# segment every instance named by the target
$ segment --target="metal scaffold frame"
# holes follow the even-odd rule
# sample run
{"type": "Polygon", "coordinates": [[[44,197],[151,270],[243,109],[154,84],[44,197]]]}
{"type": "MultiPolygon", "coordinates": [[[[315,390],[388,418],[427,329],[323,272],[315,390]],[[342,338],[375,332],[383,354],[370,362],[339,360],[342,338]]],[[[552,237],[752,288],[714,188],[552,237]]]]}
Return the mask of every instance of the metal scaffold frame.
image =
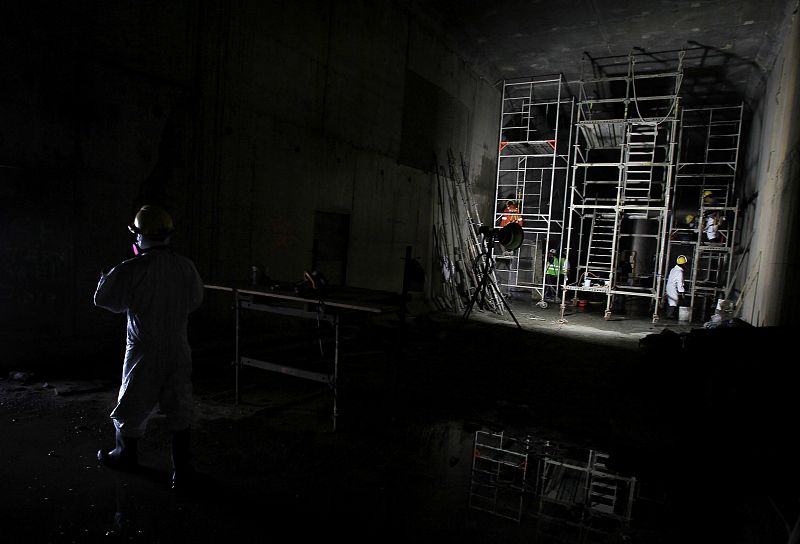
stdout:
{"type": "Polygon", "coordinates": [[[634,504],[637,500],[639,484],[636,477],[619,474],[609,464],[609,454],[596,450],[557,442],[533,435],[513,436],[506,433],[480,430],[475,433],[469,497],[470,508],[513,520],[520,524],[525,517],[536,518],[541,521],[540,527],[569,526],[583,533],[610,534],[628,527],[632,519],[634,504]]]}
{"type": "Polygon", "coordinates": [[[675,67],[668,71],[636,73],[636,55],[630,54],[623,62],[619,56],[604,68],[599,77],[582,78],[577,82],[578,92],[569,195],[569,225],[567,231],[567,251],[577,256],[575,278],[564,277],[560,316],[563,321],[568,290],[572,292],[576,303],[581,291],[586,297],[605,298],[605,318],[609,319],[615,309],[615,301],[648,301],[653,311],[653,322],[657,321],[663,282],[668,212],[670,208],[681,84],[683,75],[683,52],[668,62],[675,67]]]}
{"type": "Polygon", "coordinates": [[[685,286],[689,295],[691,319],[705,321],[715,310],[719,300],[728,298],[730,288],[733,254],[737,243],[738,213],[738,201],[734,199],[743,114],[743,104],[735,106],[723,106],[687,108],[681,112],[681,127],[667,261],[672,264],[681,253],[691,259],[685,279],[685,286]],[[707,233],[716,231],[715,240],[708,240],[707,233]]]}
{"type": "Polygon", "coordinates": [[[518,222],[522,227],[525,235],[522,247],[513,251],[507,251],[498,244],[494,254],[499,285],[509,294],[516,290],[529,291],[533,299],[546,300],[545,257],[552,248],[561,256],[565,240],[566,192],[567,188],[574,99],[569,93],[563,75],[532,77],[504,81],[500,122],[495,201],[493,225],[500,229],[509,222],[518,222]]]}

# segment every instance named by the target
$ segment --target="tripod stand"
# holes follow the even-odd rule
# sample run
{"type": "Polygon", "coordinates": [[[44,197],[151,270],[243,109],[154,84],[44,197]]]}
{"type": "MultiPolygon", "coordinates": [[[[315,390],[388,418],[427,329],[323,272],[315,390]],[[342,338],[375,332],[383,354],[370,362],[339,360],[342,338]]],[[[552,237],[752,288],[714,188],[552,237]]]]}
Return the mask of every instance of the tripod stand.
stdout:
{"type": "MultiPolygon", "coordinates": [[[[521,227],[515,223],[511,223],[499,231],[499,236],[497,229],[482,226],[478,231],[484,235],[484,242],[485,246],[484,253],[485,259],[483,273],[478,287],[473,294],[467,307],[461,319],[467,319],[476,301],[480,298],[480,305],[483,306],[486,296],[486,290],[489,283],[489,271],[491,266],[493,251],[493,247],[496,235],[499,242],[508,249],[516,249],[521,245],[523,236],[521,227]],[[509,229],[513,224],[516,228],[509,229]]],[[[499,299],[508,311],[518,328],[522,328],[502,293],[498,291],[499,299]]],[[[498,289],[496,285],[492,282],[491,289],[498,289]]]]}

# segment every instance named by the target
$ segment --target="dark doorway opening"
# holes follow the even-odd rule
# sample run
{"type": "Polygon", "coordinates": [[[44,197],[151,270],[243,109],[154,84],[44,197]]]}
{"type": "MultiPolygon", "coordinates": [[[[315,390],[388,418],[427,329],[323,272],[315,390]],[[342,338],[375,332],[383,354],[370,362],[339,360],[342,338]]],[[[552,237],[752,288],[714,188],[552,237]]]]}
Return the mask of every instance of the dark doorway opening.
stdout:
{"type": "Polygon", "coordinates": [[[346,285],[347,259],[349,244],[349,234],[350,214],[340,213],[315,211],[314,222],[314,233],[312,255],[312,269],[321,273],[327,280],[330,285],[346,285]]]}

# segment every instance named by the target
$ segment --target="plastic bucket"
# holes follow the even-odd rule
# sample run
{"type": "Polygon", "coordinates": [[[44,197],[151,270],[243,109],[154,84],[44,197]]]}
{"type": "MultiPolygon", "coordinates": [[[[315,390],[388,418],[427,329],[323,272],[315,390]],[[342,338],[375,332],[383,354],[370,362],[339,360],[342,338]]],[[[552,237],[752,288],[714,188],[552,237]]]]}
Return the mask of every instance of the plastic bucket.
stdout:
{"type": "Polygon", "coordinates": [[[678,310],[678,322],[683,323],[689,323],[691,318],[691,307],[681,306],[678,310]]]}
{"type": "Polygon", "coordinates": [[[585,288],[589,288],[591,285],[591,279],[589,278],[585,278],[584,281],[584,286],[585,288]]]}

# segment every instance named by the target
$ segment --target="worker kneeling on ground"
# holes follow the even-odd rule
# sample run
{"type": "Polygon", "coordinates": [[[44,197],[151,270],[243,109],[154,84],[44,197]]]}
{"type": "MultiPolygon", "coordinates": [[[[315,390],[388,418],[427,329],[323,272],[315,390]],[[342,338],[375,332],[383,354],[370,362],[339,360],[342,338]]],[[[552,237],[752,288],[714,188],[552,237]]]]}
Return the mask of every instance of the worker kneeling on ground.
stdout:
{"type": "Polygon", "coordinates": [[[129,229],[136,237],[134,248],[135,256],[102,273],[94,298],[94,304],[115,313],[127,313],[127,344],[117,405],[111,413],[116,435],[116,448],[98,451],[98,460],[110,468],[129,471],[138,468],[137,443],[144,433],[149,415],[156,405],[165,416],[172,435],[173,488],[178,489],[184,486],[194,473],[189,460],[190,444],[190,427],[192,414],[191,353],[187,334],[188,314],[200,306],[203,298],[203,283],[192,261],[175,253],[168,244],[174,228],[171,216],[159,207],[146,205],[141,207],[129,229]]]}

